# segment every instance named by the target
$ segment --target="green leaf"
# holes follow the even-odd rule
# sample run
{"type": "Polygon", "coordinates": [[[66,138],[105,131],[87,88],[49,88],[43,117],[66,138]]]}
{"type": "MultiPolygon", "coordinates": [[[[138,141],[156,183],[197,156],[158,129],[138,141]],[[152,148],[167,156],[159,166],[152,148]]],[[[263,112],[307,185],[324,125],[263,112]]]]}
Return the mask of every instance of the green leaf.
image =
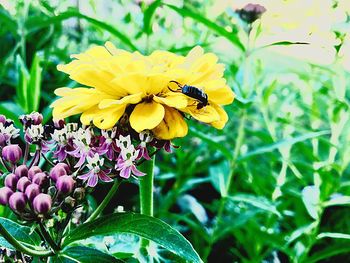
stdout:
{"type": "Polygon", "coordinates": [[[143,32],[149,35],[152,33],[152,20],[153,20],[156,9],[161,5],[161,1],[159,0],[157,0],[150,4],[144,13],[143,22],[143,32]]]}
{"type": "Polygon", "coordinates": [[[265,198],[261,197],[257,197],[252,195],[244,194],[239,194],[229,197],[230,199],[231,200],[235,202],[241,202],[249,204],[258,208],[272,213],[278,216],[278,217],[282,217],[281,216],[280,212],[276,209],[276,207],[272,202],[265,198]]]}
{"type": "Polygon", "coordinates": [[[80,246],[75,246],[71,247],[67,247],[58,255],[58,259],[56,259],[56,262],[70,262],[91,263],[95,263],[98,258],[98,263],[113,263],[124,262],[121,260],[117,259],[114,257],[108,254],[104,253],[99,250],[93,248],[80,246]]]}
{"type": "Polygon", "coordinates": [[[173,5],[167,4],[165,4],[165,5],[181,15],[181,16],[185,17],[189,17],[195,20],[196,21],[201,23],[221,36],[225,37],[226,38],[233,44],[243,51],[245,50],[245,46],[241,43],[239,39],[235,33],[229,32],[224,28],[209,20],[205,17],[184,7],[185,8],[180,8],[173,5]]]}
{"type": "Polygon", "coordinates": [[[315,186],[306,186],[302,191],[302,199],[305,206],[309,214],[313,219],[317,220],[319,217],[320,203],[319,205],[320,197],[320,190],[315,186]]]}
{"type": "Polygon", "coordinates": [[[20,106],[22,107],[25,112],[28,112],[28,93],[29,73],[25,64],[20,56],[21,55],[17,55],[16,60],[18,76],[18,81],[16,87],[17,99],[20,106]]]}
{"type": "Polygon", "coordinates": [[[38,111],[39,107],[40,100],[41,88],[42,69],[40,65],[40,58],[36,53],[30,70],[30,73],[29,82],[27,94],[28,98],[28,113],[35,111],[38,111]]]}
{"type": "Polygon", "coordinates": [[[0,114],[2,114],[6,116],[8,118],[13,120],[14,122],[16,127],[21,127],[21,124],[18,118],[20,114],[21,115],[25,113],[24,112],[22,108],[17,104],[13,102],[3,102],[1,103],[0,104],[0,114]]]}
{"type": "Polygon", "coordinates": [[[0,217],[0,224],[17,240],[23,244],[29,247],[33,247],[37,248],[40,247],[41,242],[41,238],[40,237],[36,232],[31,232],[31,228],[24,226],[20,225],[17,223],[13,221],[6,218],[0,217]]]}
{"type": "Polygon", "coordinates": [[[200,258],[189,242],[176,230],[164,222],[156,218],[144,215],[132,213],[118,213],[101,217],[91,222],[83,224],[71,232],[64,240],[64,245],[68,245],[72,242],[88,238],[92,236],[122,233],[134,234],[152,241],[163,247],[173,253],[191,262],[201,262],[200,258]]]}
{"type": "Polygon", "coordinates": [[[195,137],[197,137],[201,139],[205,142],[210,146],[218,150],[229,160],[232,158],[232,153],[221,143],[216,141],[219,141],[215,138],[211,137],[206,134],[199,131],[193,128],[190,128],[189,131],[189,135],[195,137]]]}
{"type": "Polygon", "coordinates": [[[241,161],[257,155],[263,154],[269,152],[271,152],[281,147],[293,145],[300,142],[314,138],[330,134],[330,130],[322,130],[324,131],[306,133],[306,134],[292,138],[288,139],[284,139],[273,144],[261,147],[256,150],[249,152],[242,156],[238,158],[238,161],[241,161]]]}
{"type": "Polygon", "coordinates": [[[323,203],[323,204],[325,207],[332,206],[350,206],[350,196],[336,196],[330,200],[323,203]]]}
{"type": "Polygon", "coordinates": [[[350,240],[350,234],[339,233],[327,232],[323,232],[325,233],[321,233],[317,235],[317,239],[327,238],[342,239],[346,239],[350,240]]]}
{"type": "MultiPolygon", "coordinates": [[[[340,243],[341,244],[336,244],[332,245],[328,244],[324,249],[313,254],[308,258],[307,259],[305,262],[311,263],[324,262],[321,260],[325,259],[329,259],[333,256],[339,255],[346,254],[350,253],[350,246],[348,242],[348,244],[340,243]]],[[[332,261],[327,261],[330,262],[332,261]]]]}
{"type": "Polygon", "coordinates": [[[121,40],[126,45],[133,50],[139,50],[126,35],[128,35],[116,29],[116,27],[91,17],[83,14],[75,10],[70,10],[65,12],[64,12],[52,17],[47,18],[37,17],[29,17],[26,22],[26,28],[32,30],[36,30],[41,28],[46,27],[51,24],[59,23],[70,18],[74,17],[83,19],[92,24],[111,33],[113,35],[121,40]]]}

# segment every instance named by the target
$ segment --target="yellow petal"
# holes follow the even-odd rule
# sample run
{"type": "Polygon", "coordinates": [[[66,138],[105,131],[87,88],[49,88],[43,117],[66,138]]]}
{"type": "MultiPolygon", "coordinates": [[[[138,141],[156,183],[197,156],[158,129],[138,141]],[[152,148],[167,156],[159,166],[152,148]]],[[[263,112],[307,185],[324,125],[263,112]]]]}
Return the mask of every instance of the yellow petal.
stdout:
{"type": "Polygon", "coordinates": [[[233,91],[225,84],[225,80],[223,79],[219,79],[205,83],[203,83],[204,89],[208,96],[209,100],[219,105],[227,105],[232,103],[234,99],[235,95],[233,91]]]}
{"type": "Polygon", "coordinates": [[[164,140],[168,140],[179,137],[183,137],[187,135],[188,129],[186,122],[185,123],[184,118],[177,110],[167,107],[165,107],[165,113],[163,121],[155,128],[152,131],[156,138],[164,140]]]}
{"type": "Polygon", "coordinates": [[[86,111],[84,111],[80,118],[81,122],[85,125],[89,125],[92,121],[95,126],[101,129],[109,129],[113,127],[118,121],[125,111],[126,106],[124,105],[117,105],[119,106],[109,107],[111,108],[101,110],[96,106],[86,111]]]}
{"type": "Polygon", "coordinates": [[[128,94],[137,94],[142,92],[142,93],[146,94],[146,90],[148,90],[149,86],[149,82],[147,82],[147,78],[144,74],[138,73],[127,73],[122,75],[118,76],[112,80],[111,79],[111,84],[113,84],[118,89],[123,90],[128,94]]]}
{"type": "Polygon", "coordinates": [[[139,94],[135,94],[127,96],[126,96],[118,100],[112,99],[108,99],[102,100],[99,104],[100,109],[108,108],[109,107],[113,105],[120,105],[124,104],[126,105],[131,104],[135,104],[141,101],[143,93],[137,93],[139,94]]]}
{"type": "Polygon", "coordinates": [[[221,120],[210,123],[213,127],[219,129],[223,129],[226,124],[228,120],[228,116],[224,109],[222,107],[215,105],[212,106],[216,109],[220,117],[220,119],[221,120]]]}
{"type": "Polygon", "coordinates": [[[200,109],[197,109],[196,106],[190,106],[182,110],[183,111],[189,114],[194,118],[199,121],[206,123],[210,123],[221,120],[219,114],[215,108],[210,105],[208,105],[200,109]]]}
{"type": "Polygon", "coordinates": [[[164,97],[160,97],[156,96],[153,98],[153,100],[159,103],[166,105],[170,107],[178,108],[179,109],[184,108],[187,106],[188,102],[188,98],[184,95],[180,93],[170,92],[166,94],[165,93],[164,97]]]}
{"type": "Polygon", "coordinates": [[[135,130],[135,131],[140,132],[144,130],[151,129],[155,128],[162,120],[164,116],[164,107],[160,104],[156,102],[152,101],[150,102],[144,102],[136,105],[136,106],[132,112],[129,119],[131,127],[135,130]]]}

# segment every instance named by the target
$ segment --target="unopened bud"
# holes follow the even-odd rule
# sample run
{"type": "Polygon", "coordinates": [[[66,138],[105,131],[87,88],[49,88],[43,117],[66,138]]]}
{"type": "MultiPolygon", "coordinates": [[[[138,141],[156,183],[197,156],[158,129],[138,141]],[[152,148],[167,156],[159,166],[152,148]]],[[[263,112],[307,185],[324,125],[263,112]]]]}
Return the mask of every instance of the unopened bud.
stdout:
{"type": "Polygon", "coordinates": [[[14,164],[18,162],[22,157],[22,149],[16,144],[12,144],[14,145],[9,145],[4,147],[2,151],[2,157],[7,161],[14,164]]]}
{"type": "Polygon", "coordinates": [[[49,173],[51,179],[56,182],[59,177],[65,175],[69,174],[68,173],[67,169],[69,169],[68,165],[67,165],[63,163],[58,163],[51,169],[50,174],[49,173]]]}
{"type": "Polygon", "coordinates": [[[20,177],[28,176],[28,169],[26,165],[21,165],[17,167],[16,166],[15,173],[15,174],[19,176],[20,177]]]}
{"type": "Polygon", "coordinates": [[[16,192],[12,194],[9,199],[9,205],[11,209],[17,212],[21,212],[25,209],[26,205],[26,198],[24,194],[25,193],[18,192],[16,192]]]}
{"type": "Polygon", "coordinates": [[[61,119],[62,120],[55,120],[54,122],[54,126],[56,129],[60,129],[64,128],[65,122],[65,121],[61,119]]]}
{"type": "Polygon", "coordinates": [[[253,23],[255,21],[260,18],[262,14],[266,11],[266,8],[258,4],[255,4],[249,3],[241,9],[239,10],[237,10],[237,12],[242,20],[249,24],[253,23]]]}
{"type": "Polygon", "coordinates": [[[42,123],[43,119],[43,118],[42,114],[41,114],[37,112],[34,112],[30,114],[30,118],[32,119],[32,123],[35,125],[38,125],[42,123]]]}
{"type": "Polygon", "coordinates": [[[6,117],[4,115],[0,115],[0,123],[5,124],[6,120],[6,117]]]}
{"type": "Polygon", "coordinates": [[[28,176],[30,180],[33,180],[34,175],[38,173],[41,173],[42,171],[40,167],[38,166],[33,166],[29,169],[28,174],[28,176]]]}
{"type": "Polygon", "coordinates": [[[54,197],[57,191],[56,187],[54,186],[50,186],[47,191],[48,194],[52,197],[54,197]]]}
{"type": "Polygon", "coordinates": [[[33,184],[28,185],[25,191],[25,194],[29,201],[32,202],[35,197],[39,194],[40,194],[40,188],[37,184],[31,183],[33,184]]]}
{"type": "Polygon", "coordinates": [[[13,193],[13,191],[9,188],[5,186],[5,187],[0,188],[0,204],[3,205],[7,205],[10,197],[13,193]]]}
{"type": "Polygon", "coordinates": [[[27,177],[22,177],[18,180],[17,185],[17,190],[22,191],[20,192],[25,192],[26,189],[31,183],[27,177]]]}
{"type": "Polygon", "coordinates": [[[66,213],[72,210],[73,207],[75,206],[76,200],[70,196],[69,196],[65,198],[62,207],[63,212],[67,212],[66,213]]]}
{"type": "Polygon", "coordinates": [[[62,175],[64,176],[59,177],[56,182],[56,187],[59,193],[66,195],[71,193],[73,190],[75,184],[75,180],[71,177],[73,176],[66,175],[62,175]]]}
{"type": "Polygon", "coordinates": [[[45,214],[49,212],[51,208],[52,204],[52,200],[50,195],[41,193],[34,198],[33,203],[34,210],[39,214],[45,214]]]}
{"type": "Polygon", "coordinates": [[[40,172],[35,174],[32,180],[32,182],[40,186],[41,187],[45,186],[48,181],[48,177],[46,173],[42,172],[40,172]]]}
{"type": "Polygon", "coordinates": [[[74,191],[73,196],[77,201],[80,201],[84,199],[85,195],[85,188],[80,187],[78,189],[77,187],[74,191]]]}
{"type": "Polygon", "coordinates": [[[20,177],[15,174],[12,173],[8,174],[5,178],[5,186],[6,186],[14,191],[16,189],[17,185],[17,183],[20,177]]]}

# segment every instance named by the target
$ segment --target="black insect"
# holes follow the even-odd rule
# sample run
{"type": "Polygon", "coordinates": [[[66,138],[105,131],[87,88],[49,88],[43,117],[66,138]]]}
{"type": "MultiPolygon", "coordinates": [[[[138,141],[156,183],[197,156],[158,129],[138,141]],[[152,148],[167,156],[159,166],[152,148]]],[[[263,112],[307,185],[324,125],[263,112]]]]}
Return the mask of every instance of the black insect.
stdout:
{"type": "Polygon", "coordinates": [[[185,95],[192,98],[197,100],[198,101],[197,105],[197,109],[200,109],[208,105],[208,95],[200,89],[196,87],[188,85],[182,85],[178,82],[173,80],[169,82],[172,83],[174,83],[180,88],[176,90],[173,90],[168,87],[171,91],[176,92],[180,91],[181,92],[185,95]]]}

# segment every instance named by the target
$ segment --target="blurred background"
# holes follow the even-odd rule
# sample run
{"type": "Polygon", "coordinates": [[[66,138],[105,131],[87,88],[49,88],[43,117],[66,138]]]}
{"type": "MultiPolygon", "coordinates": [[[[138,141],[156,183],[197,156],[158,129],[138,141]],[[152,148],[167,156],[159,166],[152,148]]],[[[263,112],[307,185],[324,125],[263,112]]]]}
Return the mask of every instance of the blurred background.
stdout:
{"type": "MultiPolygon", "coordinates": [[[[185,55],[193,46],[200,45],[207,51],[215,53],[226,66],[225,77],[237,96],[234,103],[226,107],[230,119],[224,130],[218,131],[191,120],[189,135],[173,143],[182,147],[171,154],[162,154],[157,158],[155,202],[155,215],[175,227],[187,237],[205,262],[350,262],[350,111],[349,107],[350,53],[350,0],[267,0],[263,1],[207,0],[132,1],[122,0],[50,0],[0,0],[0,113],[16,120],[20,114],[41,111],[47,123],[51,117],[50,103],[55,100],[54,89],[61,87],[74,87],[78,85],[56,69],[57,64],[70,62],[70,54],[80,53],[92,45],[102,45],[109,40],[119,48],[148,54],[155,50],[166,50],[185,55]],[[252,7],[249,3],[261,5],[252,7]]],[[[106,213],[119,209],[138,211],[138,188],[136,183],[130,182],[122,186],[106,213]]],[[[114,237],[107,239],[90,241],[92,246],[111,250],[120,257],[132,252],[134,239],[130,237],[114,237]]],[[[110,185],[102,185],[90,197],[92,209],[103,197],[110,185]]],[[[161,262],[180,262],[175,257],[171,260],[163,258],[161,262]]],[[[9,212],[2,207],[0,213],[4,215],[9,212]]]]}

